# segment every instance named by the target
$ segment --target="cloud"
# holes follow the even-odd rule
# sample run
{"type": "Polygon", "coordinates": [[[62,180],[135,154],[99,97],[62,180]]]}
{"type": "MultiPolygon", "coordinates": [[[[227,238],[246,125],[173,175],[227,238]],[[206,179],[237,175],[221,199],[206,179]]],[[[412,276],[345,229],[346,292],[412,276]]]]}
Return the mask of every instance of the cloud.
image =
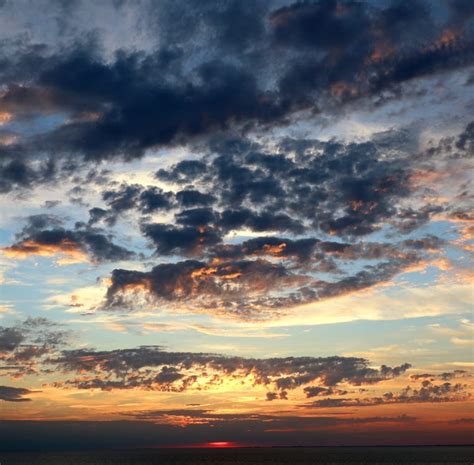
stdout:
{"type": "Polygon", "coordinates": [[[11,402],[20,402],[31,401],[31,399],[23,397],[25,396],[38,391],[32,391],[28,389],[24,388],[19,388],[8,386],[0,386],[0,400],[11,402]]]}
{"type": "MultiPolygon", "coordinates": [[[[226,315],[244,319],[267,319],[271,317],[290,313],[292,307],[345,295],[372,287],[386,282],[412,264],[417,262],[417,255],[407,254],[405,260],[401,259],[370,265],[364,270],[347,277],[342,277],[335,281],[317,279],[306,271],[302,265],[301,270],[283,263],[274,263],[267,259],[258,258],[254,260],[226,260],[214,259],[210,263],[194,260],[156,265],[150,272],[116,269],[112,273],[110,286],[107,291],[104,309],[136,308],[153,306],[158,303],[165,307],[174,308],[178,305],[192,311],[212,311],[216,314],[226,315]]],[[[327,268],[323,263],[321,271],[335,271],[335,267],[327,268]]]]}
{"type": "MultiPolygon", "coordinates": [[[[447,382],[440,384],[435,384],[426,379],[421,382],[419,389],[408,386],[398,393],[390,392],[385,392],[382,397],[360,398],[327,398],[314,401],[309,404],[305,404],[306,407],[315,408],[356,407],[368,407],[380,405],[420,403],[427,403],[450,402],[466,401],[470,398],[470,394],[466,389],[469,385],[458,383],[454,384],[447,382]]],[[[307,397],[311,397],[311,391],[307,392],[307,397]]]]}
{"type": "MultiPolygon", "coordinates": [[[[112,183],[101,193],[106,208],[92,207],[88,224],[77,223],[74,229],[66,229],[59,223],[50,224],[55,228],[30,225],[19,234],[17,243],[4,249],[4,253],[15,256],[64,254],[63,263],[90,260],[94,262],[124,260],[136,257],[134,253],[112,242],[112,236],[94,225],[103,222],[111,228],[123,212],[138,212],[140,230],[153,248],[158,263],[151,271],[114,270],[104,306],[108,309],[160,304],[166,307],[205,311],[247,319],[262,319],[282,316],[298,306],[347,295],[387,283],[400,273],[421,270],[430,264],[446,268],[446,261],[438,257],[445,243],[435,236],[394,241],[393,237],[411,233],[451,207],[426,204],[415,173],[438,169],[431,150],[412,153],[417,146],[414,134],[409,131],[389,131],[363,143],[346,143],[335,141],[280,139],[271,147],[243,138],[215,138],[209,145],[209,153],[200,160],[185,160],[157,172],[157,177],[186,187],[175,192],[138,184],[112,183]],[[148,215],[157,211],[174,216],[174,222],[153,222],[148,215]],[[232,238],[243,230],[258,234],[258,238],[241,242],[232,238]],[[190,200],[183,204],[184,192],[206,204],[190,208],[190,200]],[[167,255],[196,259],[192,261],[162,262],[167,255]],[[368,241],[367,236],[379,232],[380,242],[368,241]],[[171,273],[161,281],[164,270],[171,273]]],[[[445,148],[435,155],[443,161],[453,156],[452,149],[445,148]]]]}
{"type": "Polygon", "coordinates": [[[437,379],[440,379],[444,381],[448,381],[455,378],[464,377],[468,376],[468,372],[465,370],[458,370],[460,369],[449,372],[445,372],[438,374],[423,373],[421,374],[414,374],[410,376],[411,379],[416,381],[421,379],[426,380],[433,381],[437,379]]]}
{"type": "Polygon", "coordinates": [[[304,388],[304,391],[307,398],[311,398],[313,397],[333,395],[337,394],[338,395],[343,395],[347,394],[347,391],[330,388],[326,388],[321,386],[309,386],[304,388]]]}
{"type": "MultiPolygon", "coordinates": [[[[0,97],[5,115],[4,122],[59,114],[58,123],[38,134],[21,138],[2,150],[2,192],[50,181],[78,167],[110,159],[133,160],[153,148],[186,143],[228,130],[272,127],[287,123],[302,110],[318,113],[331,112],[349,102],[382,100],[403,94],[401,83],[469,66],[473,63],[473,40],[471,28],[465,27],[464,7],[450,2],[449,14],[440,20],[419,1],[409,7],[401,1],[384,6],[337,1],[296,2],[282,7],[271,2],[257,2],[253,8],[231,1],[226,2],[207,2],[191,7],[184,2],[163,2],[158,6],[105,6],[120,19],[131,16],[151,31],[149,43],[133,50],[124,46],[105,53],[98,33],[93,34],[86,23],[63,29],[70,31],[66,46],[29,41],[23,37],[4,46],[0,82],[4,89],[0,97]],[[38,168],[34,162],[44,158],[45,152],[49,158],[38,168]],[[122,8],[131,9],[133,13],[119,15],[122,8]]],[[[55,25],[69,23],[75,15],[57,11],[55,25]]],[[[338,228],[348,223],[330,226],[338,228]]]]}
{"type": "Polygon", "coordinates": [[[51,257],[49,256],[62,255],[66,257],[58,260],[58,264],[66,264],[83,262],[89,260],[94,262],[126,260],[135,257],[135,253],[113,243],[110,234],[105,234],[102,230],[85,225],[76,224],[74,230],[64,229],[60,220],[50,215],[43,215],[27,217],[27,224],[20,233],[16,235],[17,242],[12,245],[2,249],[3,253],[8,257],[23,259],[33,255],[51,257]]]}
{"type": "Polygon", "coordinates": [[[206,206],[214,203],[215,197],[211,194],[206,194],[196,190],[190,189],[178,191],[176,197],[181,206],[185,208],[200,206],[206,206]]]}
{"type": "Polygon", "coordinates": [[[185,227],[176,227],[171,225],[157,224],[147,224],[142,227],[143,234],[152,241],[156,248],[157,255],[199,255],[205,248],[216,244],[220,242],[221,238],[218,233],[212,229],[206,227],[197,225],[185,227]]]}
{"type": "Polygon", "coordinates": [[[145,305],[159,302],[163,305],[173,306],[177,303],[185,303],[187,307],[197,310],[214,308],[218,311],[222,307],[222,311],[245,316],[247,306],[249,315],[252,316],[252,301],[265,303],[270,292],[304,282],[305,278],[289,272],[281,265],[264,260],[244,260],[211,265],[195,260],[188,260],[180,262],[157,265],[149,272],[132,271],[117,269],[113,271],[110,285],[107,291],[105,306],[106,310],[128,307],[134,302],[140,306],[140,296],[145,300],[145,305]]]}
{"type": "Polygon", "coordinates": [[[43,368],[42,364],[47,358],[55,353],[69,341],[71,336],[69,332],[63,329],[57,324],[43,317],[30,317],[11,327],[4,327],[0,326],[0,367],[4,375],[8,375],[12,377],[20,377],[27,374],[36,374],[38,369],[43,368]]]}
{"type": "Polygon", "coordinates": [[[47,362],[63,373],[80,375],[76,378],[69,377],[64,381],[53,383],[56,388],[99,389],[107,391],[118,389],[140,389],[173,392],[181,392],[189,390],[204,390],[219,386],[232,379],[248,383],[250,390],[251,386],[275,389],[277,393],[267,395],[268,401],[277,396],[281,399],[287,399],[288,391],[294,390],[317,380],[322,386],[334,387],[341,383],[347,383],[353,385],[375,384],[401,375],[409,368],[409,364],[391,368],[383,365],[380,369],[370,368],[367,360],[361,358],[345,357],[294,357],[259,359],[219,355],[210,353],[172,352],[164,351],[161,347],[148,346],[132,349],[120,349],[109,351],[100,351],[81,349],[63,351],[58,357],[49,359],[47,362]]]}
{"type": "Polygon", "coordinates": [[[450,421],[451,424],[461,424],[459,425],[465,424],[469,424],[467,425],[474,423],[474,418],[459,418],[450,421]]]}
{"type": "Polygon", "coordinates": [[[110,225],[114,225],[119,215],[124,212],[131,210],[138,210],[145,214],[161,211],[166,211],[172,208],[174,201],[174,196],[172,192],[166,192],[154,186],[145,187],[138,184],[129,185],[123,182],[118,188],[103,191],[102,197],[109,208],[107,212],[98,217],[98,209],[90,210],[91,218],[90,224],[105,217],[105,221],[110,225]]]}
{"type": "Polygon", "coordinates": [[[139,420],[151,421],[156,424],[174,424],[184,427],[189,427],[195,424],[208,425],[212,427],[222,427],[225,423],[230,423],[236,426],[240,423],[253,429],[259,428],[266,423],[269,430],[276,431],[280,430],[303,431],[312,428],[316,429],[328,427],[347,426],[351,425],[389,422],[402,423],[410,423],[416,421],[415,417],[404,415],[396,417],[370,417],[360,418],[348,417],[344,418],[336,417],[320,417],[264,414],[258,413],[221,413],[206,409],[165,409],[161,410],[143,411],[123,414],[139,420]]]}
{"type": "Polygon", "coordinates": [[[7,351],[11,351],[17,348],[24,339],[23,333],[19,329],[15,328],[2,328],[0,335],[0,348],[2,352],[7,351]]]}
{"type": "MultiPolygon", "coordinates": [[[[441,149],[434,160],[431,150],[413,152],[418,146],[415,135],[409,131],[388,131],[362,143],[346,143],[334,141],[279,139],[271,147],[243,138],[216,138],[209,144],[209,153],[200,160],[185,160],[158,171],[155,175],[161,180],[192,188],[206,197],[206,205],[188,209],[179,201],[171,200],[164,212],[174,214],[174,222],[151,222],[149,216],[142,217],[139,228],[155,251],[156,258],[161,262],[148,272],[117,270],[112,274],[112,284],[107,295],[107,307],[138,307],[146,301],[167,305],[189,303],[190,297],[201,298],[195,307],[219,309],[215,313],[226,313],[247,318],[260,318],[290,311],[293,307],[353,293],[387,283],[400,273],[421,270],[430,265],[445,269],[448,265],[441,254],[447,242],[433,235],[406,237],[452,207],[431,204],[425,197],[424,187],[414,180],[416,173],[429,169],[438,174],[438,159],[444,162],[453,156],[452,149],[441,149]],[[165,265],[187,283],[187,290],[166,296],[153,285],[154,277],[165,265]],[[162,263],[166,255],[197,259],[196,267],[206,268],[205,280],[192,275],[181,262],[162,263]],[[265,296],[256,298],[251,287],[246,294],[245,270],[250,270],[253,277],[267,292],[265,296]],[[269,279],[265,274],[268,269],[276,270],[287,279],[285,288],[264,284],[269,279]],[[225,300],[219,276],[224,268],[235,271],[226,283],[225,300]],[[257,238],[245,240],[246,230],[257,238]],[[378,243],[368,238],[378,232],[378,243]],[[127,283],[127,277],[141,284],[127,283]],[[258,268],[263,272],[257,281],[258,268]]],[[[137,185],[122,185],[108,211],[140,209],[139,193],[148,188],[137,185]]],[[[91,214],[107,217],[110,213],[91,209],[91,214]]]]}
{"type": "Polygon", "coordinates": [[[433,324],[428,327],[433,332],[442,336],[446,336],[450,337],[451,344],[458,346],[468,346],[473,344],[472,336],[472,332],[474,325],[469,319],[460,319],[456,328],[442,326],[439,324],[433,324]]]}

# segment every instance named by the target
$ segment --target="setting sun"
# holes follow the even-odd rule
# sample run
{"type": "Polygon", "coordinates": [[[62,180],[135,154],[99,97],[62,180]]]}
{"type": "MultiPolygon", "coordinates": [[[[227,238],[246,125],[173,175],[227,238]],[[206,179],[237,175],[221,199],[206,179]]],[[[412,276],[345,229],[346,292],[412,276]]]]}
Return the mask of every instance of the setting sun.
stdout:
{"type": "Polygon", "coordinates": [[[237,444],[233,442],[225,441],[219,441],[215,442],[211,442],[207,443],[207,447],[214,448],[224,448],[237,447],[237,444]]]}

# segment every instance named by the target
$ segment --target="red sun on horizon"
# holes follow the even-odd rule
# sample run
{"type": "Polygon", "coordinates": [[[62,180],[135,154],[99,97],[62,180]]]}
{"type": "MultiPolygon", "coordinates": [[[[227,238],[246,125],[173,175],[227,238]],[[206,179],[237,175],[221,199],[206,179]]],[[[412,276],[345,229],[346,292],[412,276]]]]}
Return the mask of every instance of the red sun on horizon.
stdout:
{"type": "Polygon", "coordinates": [[[240,445],[234,442],[228,441],[217,441],[213,442],[204,443],[202,447],[217,448],[226,448],[239,447],[240,445]]]}
{"type": "Polygon", "coordinates": [[[197,443],[189,444],[175,445],[161,446],[158,447],[171,448],[210,448],[215,449],[236,448],[249,447],[249,445],[247,444],[230,441],[213,441],[209,442],[197,443]]]}

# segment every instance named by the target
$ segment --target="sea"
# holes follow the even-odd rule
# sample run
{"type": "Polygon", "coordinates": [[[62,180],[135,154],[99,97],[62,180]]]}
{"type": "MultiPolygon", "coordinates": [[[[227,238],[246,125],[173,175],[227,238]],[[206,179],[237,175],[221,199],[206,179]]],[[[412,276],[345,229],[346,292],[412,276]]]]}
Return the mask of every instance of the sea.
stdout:
{"type": "Polygon", "coordinates": [[[377,464],[390,465],[465,464],[474,465],[474,446],[433,446],[431,447],[277,447],[271,448],[187,449],[154,448],[150,449],[64,452],[42,452],[0,453],[0,465],[195,465],[310,465],[377,464]]]}

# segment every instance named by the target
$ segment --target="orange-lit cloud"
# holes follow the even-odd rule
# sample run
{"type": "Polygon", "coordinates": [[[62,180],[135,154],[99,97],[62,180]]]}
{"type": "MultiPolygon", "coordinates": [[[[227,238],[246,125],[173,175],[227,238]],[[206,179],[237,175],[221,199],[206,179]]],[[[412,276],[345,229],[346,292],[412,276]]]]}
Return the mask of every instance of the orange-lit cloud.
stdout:
{"type": "Polygon", "coordinates": [[[30,240],[26,240],[18,243],[12,246],[3,248],[2,250],[5,255],[10,258],[24,259],[33,256],[50,257],[58,254],[66,256],[57,260],[57,263],[62,265],[86,262],[88,261],[87,255],[81,248],[80,244],[67,239],[64,239],[55,244],[50,244],[40,243],[30,240]]]}
{"type": "Polygon", "coordinates": [[[11,121],[13,115],[11,113],[3,111],[0,111],[0,126],[1,126],[11,121]]]}

